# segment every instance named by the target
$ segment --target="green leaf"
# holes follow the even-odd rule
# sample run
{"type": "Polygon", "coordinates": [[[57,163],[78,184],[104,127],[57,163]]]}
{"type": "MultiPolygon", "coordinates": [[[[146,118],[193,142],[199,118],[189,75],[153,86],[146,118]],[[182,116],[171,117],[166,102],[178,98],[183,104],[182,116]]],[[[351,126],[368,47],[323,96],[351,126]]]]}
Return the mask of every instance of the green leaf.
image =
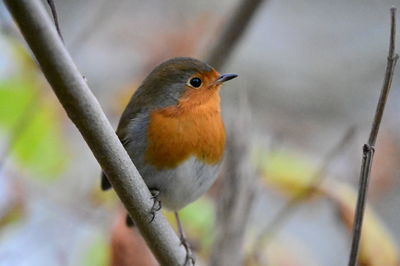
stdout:
{"type": "Polygon", "coordinates": [[[33,97],[34,93],[34,89],[32,85],[28,83],[21,80],[0,80],[0,125],[6,129],[10,129],[17,121],[22,113],[33,97]]]}
{"type": "Polygon", "coordinates": [[[8,145],[12,145],[12,153],[23,167],[27,168],[32,172],[33,176],[38,177],[43,180],[51,180],[55,178],[63,171],[68,160],[66,149],[62,136],[59,122],[54,105],[41,99],[35,98],[35,93],[39,89],[34,87],[35,82],[29,82],[22,80],[0,80],[0,126],[6,130],[6,136],[10,139],[17,136],[15,143],[8,145]],[[21,122],[26,123],[19,128],[20,132],[14,132],[16,127],[21,122]],[[32,101],[41,101],[36,104],[32,104],[32,101]]]}
{"type": "Polygon", "coordinates": [[[88,248],[84,253],[84,256],[80,265],[85,266],[107,266],[110,258],[109,249],[109,245],[105,238],[103,236],[99,235],[94,240],[88,248]]]}
{"type": "Polygon", "coordinates": [[[263,181],[269,186],[275,187],[285,194],[288,195],[298,195],[299,192],[303,191],[311,184],[313,176],[316,170],[308,160],[302,155],[285,151],[281,151],[279,152],[275,152],[271,154],[263,154],[259,156],[258,165],[263,175],[263,181]]]}

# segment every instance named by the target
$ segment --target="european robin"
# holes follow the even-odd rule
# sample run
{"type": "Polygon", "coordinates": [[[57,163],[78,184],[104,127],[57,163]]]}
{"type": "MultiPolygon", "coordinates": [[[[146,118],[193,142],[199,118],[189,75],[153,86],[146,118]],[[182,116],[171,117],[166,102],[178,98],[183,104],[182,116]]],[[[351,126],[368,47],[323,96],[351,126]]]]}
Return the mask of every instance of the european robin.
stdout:
{"type": "MultiPolygon", "coordinates": [[[[181,228],[177,211],[197,199],[207,191],[216,179],[223,156],[226,136],[220,108],[220,98],[219,91],[223,83],[236,77],[236,74],[220,74],[213,68],[207,64],[196,59],[185,57],[178,57],[166,61],[157,66],[145,79],[138,89],[134,93],[122,115],[116,132],[123,145],[152,193],[155,201],[152,209],[153,217],[155,212],[161,208],[161,204],[168,209],[174,211],[178,221],[182,241],[189,254],[189,249],[181,228]]],[[[103,173],[101,185],[103,190],[110,189],[111,185],[103,173]]]]}

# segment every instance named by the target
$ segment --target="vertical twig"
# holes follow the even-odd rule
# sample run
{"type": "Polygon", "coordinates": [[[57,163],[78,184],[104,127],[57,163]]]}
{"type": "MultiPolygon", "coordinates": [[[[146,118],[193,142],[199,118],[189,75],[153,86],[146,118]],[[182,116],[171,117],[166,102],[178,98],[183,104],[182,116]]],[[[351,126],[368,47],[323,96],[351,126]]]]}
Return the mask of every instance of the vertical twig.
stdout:
{"type": "Polygon", "coordinates": [[[233,13],[222,32],[219,36],[211,50],[209,51],[205,61],[212,66],[217,69],[221,69],[228,59],[240,39],[250,23],[250,22],[254,15],[261,5],[265,0],[242,0],[236,8],[233,13]]]}
{"type": "Polygon", "coordinates": [[[375,145],[386,102],[390,89],[393,77],[393,73],[399,56],[395,52],[396,24],[396,8],[392,7],[390,10],[391,16],[391,26],[389,50],[387,60],[386,71],[383,85],[369,136],[368,143],[364,144],[363,149],[358,196],[353,226],[353,235],[350,255],[349,260],[349,266],[356,266],[357,262],[359,245],[362,229],[362,225],[369,178],[375,149],[375,145]]]}

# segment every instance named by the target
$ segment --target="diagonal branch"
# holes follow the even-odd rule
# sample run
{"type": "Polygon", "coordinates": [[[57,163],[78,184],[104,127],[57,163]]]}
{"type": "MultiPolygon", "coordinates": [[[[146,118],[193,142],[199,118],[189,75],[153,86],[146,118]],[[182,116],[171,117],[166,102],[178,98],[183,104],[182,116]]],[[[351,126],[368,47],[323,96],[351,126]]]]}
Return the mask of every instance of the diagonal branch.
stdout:
{"type": "Polygon", "coordinates": [[[353,234],[352,243],[349,261],[349,266],[356,266],[357,262],[359,245],[362,229],[362,225],[369,178],[375,149],[375,145],[384,110],[392,82],[394,70],[399,56],[395,52],[396,24],[396,8],[392,7],[390,10],[391,14],[391,26],[389,50],[387,59],[386,72],[380,96],[374,118],[368,141],[368,143],[363,145],[363,154],[360,175],[360,182],[353,227],[353,234]]]}
{"type": "Polygon", "coordinates": [[[149,223],[151,217],[150,210],[152,206],[151,194],[116,135],[112,127],[103,112],[99,104],[87,85],[65,48],[43,6],[39,0],[5,0],[6,5],[17,23],[28,44],[40,65],[43,72],[70,118],[79,130],[108,177],[118,195],[128,211],[150,248],[161,265],[182,265],[185,260],[186,254],[185,249],[180,245],[180,241],[174,231],[161,213],[157,213],[153,222],[149,223]]]}

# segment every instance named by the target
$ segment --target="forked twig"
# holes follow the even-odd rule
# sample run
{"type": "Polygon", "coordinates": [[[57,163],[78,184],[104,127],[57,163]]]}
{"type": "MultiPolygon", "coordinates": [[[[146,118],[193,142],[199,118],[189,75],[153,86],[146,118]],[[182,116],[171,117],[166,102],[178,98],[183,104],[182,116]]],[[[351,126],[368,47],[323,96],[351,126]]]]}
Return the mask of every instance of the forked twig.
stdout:
{"type": "Polygon", "coordinates": [[[353,226],[353,235],[350,255],[349,260],[349,266],[356,266],[358,257],[359,244],[362,230],[362,225],[369,178],[375,149],[375,145],[384,110],[387,99],[390,89],[393,77],[393,73],[399,56],[395,52],[396,24],[396,8],[392,7],[390,10],[391,16],[391,24],[390,41],[385,76],[379,100],[377,106],[368,141],[368,143],[364,144],[362,154],[362,161],[360,175],[359,189],[353,226]]]}

